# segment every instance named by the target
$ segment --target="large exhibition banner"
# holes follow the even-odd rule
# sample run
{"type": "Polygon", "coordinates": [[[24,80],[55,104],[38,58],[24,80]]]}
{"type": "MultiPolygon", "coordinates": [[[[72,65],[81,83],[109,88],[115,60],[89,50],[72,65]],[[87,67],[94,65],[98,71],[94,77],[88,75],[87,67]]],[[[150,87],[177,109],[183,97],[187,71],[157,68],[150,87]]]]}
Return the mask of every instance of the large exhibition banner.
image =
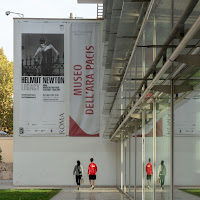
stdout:
{"type": "Polygon", "coordinates": [[[70,77],[70,89],[71,87],[70,96],[69,136],[81,136],[85,137],[89,136],[92,137],[99,136],[99,53],[100,43],[99,34],[100,30],[99,23],[71,23],[71,48],[70,77]]]}
{"type": "Polygon", "coordinates": [[[64,34],[54,34],[48,33],[48,28],[46,31],[44,25],[42,30],[38,29],[38,33],[21,33],[21,82],[19,110],[19,132],[21,136],[38,135],[38,136],[47,135],[67,135],[66,131],[65,92],[64,62],[64,34]],[[44,29],[47,33],[43,33],[44,29]]]}

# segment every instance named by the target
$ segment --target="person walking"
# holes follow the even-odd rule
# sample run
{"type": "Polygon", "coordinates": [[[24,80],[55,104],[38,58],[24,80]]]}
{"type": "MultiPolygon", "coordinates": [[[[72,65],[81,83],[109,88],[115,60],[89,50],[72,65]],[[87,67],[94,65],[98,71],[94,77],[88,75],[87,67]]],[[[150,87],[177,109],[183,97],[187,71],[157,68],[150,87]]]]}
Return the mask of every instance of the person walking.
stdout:
{"type": "Polygon", "coordinates": [[[90,185],[91,185],[91,189],[94,189],[95,182],[96,178],[97,166],[93,161],[95,160],[92,158],[91,157],[90,162],[91,162],[88,167],[88,173],[90,185]]]}
{"type": "Polygon", "coordinates": [[[73,175],[75,175],[75,177],[78,189],[79,191],[81,180],[82,178],[83,180],[83,168],[79,160],[77,162],[77,166],[76,164],[73,171],[73,175]]]}
{"type": "Polygon", "coordinates": [[[162,159],[160,166],[159,164],[158,172],[158,176],[160,180],[161,185],[161,189],[164,189],[164,185],[166,173],[166,168],[164,164],[164,162],[162,159]]]}
{"type": "Polygon", "coordinates": [[[149,157],[149,162],[146,166],[147,180],[148,189],[150,189],[151,181],[152,171],[152,167],[151,160],[149,157]]]}

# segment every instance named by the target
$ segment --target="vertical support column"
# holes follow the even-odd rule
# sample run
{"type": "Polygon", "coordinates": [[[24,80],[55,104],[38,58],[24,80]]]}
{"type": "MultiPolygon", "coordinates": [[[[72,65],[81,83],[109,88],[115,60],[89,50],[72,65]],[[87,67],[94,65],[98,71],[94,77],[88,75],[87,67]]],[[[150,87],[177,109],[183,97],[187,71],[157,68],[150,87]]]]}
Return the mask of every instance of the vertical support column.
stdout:
{"type": "Polygon", "coordinates": [[[121,115],[123,115],[123,111],[124,107],[123,102],[124,104],[123,98],[123,94],[124,88],[122,84],[121,89],[121,106],[120,111],[121,109],[121,115]]]}
{"type": "Polygon", "coordinates": [[[128,94],[127,90],[127,86],[126,88],[127,82],[127,80],[124,80],[125,88],[124,92],[125,90],[124,99],[125,97],[124,102],[125,100],[124,104],[125,103],[124,107],[126,108],[127,102],[127,92],[128,94]]]}
{"type": "MultiPolygon", "coordinates": [[[[146,47],[143,47],[142,50],[142,77],[146,76],[145,75],[146,60],[146,54],[145,53],[146,47]]],[[[145,42],[145,31],[143,31],[143,45],[145,46],[146,45],[145,42]]]]}
{"type": "Polygon", "coordinates": [[[118,172],[119,174],[118,166],[119,168],[118,164],[118,160],[119,152],[118,154],[119,150],[119,145],[117,144],[116,158],[116,185],[119,186],[118,183],[117,179],[118,181],[118,172]]]}
{"type": "MultiPolygon", "coordinates": [[[[146,121],[145,117],[145,113],[146,114],[144,110],[142,110],[142,200],[145,200],[145,119],[146,121]]],[[[142,77],[146,76],[145,75],[146,61],[146,59],[145,50],[147,49],[143,48],[142,49],[142,77]]],[[[143,31],[143,45],[145,45],[145,31],[143,31]]],[[[146,87],[145,89],[146,82],[143,86],[142,90],[145,91],[146,87]]]]}
{"type": "Polygon", "coordinates": [[[134,171],[135,175],[134,186],[134,199],[136,199],[136,190],[137,184],[136,180],[137,176],[137,163],[136,165],[137,161],[137,120],[135,120],[135,156],[134,171]]]}
{"type": "Polygon", "coordinates": [[[170,194],[171,198],[169,199],[173,200],[174,186],[174,82],[175,81],[171,80],[171,100],[170,104],[171,102],[170,109],[171,120],[170,127],[171,131],[170,138],[170,194]]]}
{"type": "MultiPolygon", "coordinates": [[[[170,83],[171,87],[171,91],[170,108],[170,120],[171,118],[170,125],[171,132],[170,137],[170,199],[173,200],[174,192],[174,82],[172,79],[170,83]]],[[[174,0],[171,0],[171,27],[173,30],[174,24],[174,0]]],[[[173,46],[173,42],[172,40],[172,44],[173,46]]],[[[173,69],[173,64],[172,67],[173,69]]],[[[173,49],[172,50],[173,52],[173,49]]]]}
{"type": "Polygon", "coordinates": [[[123,192],[123,177],[124,179],[123,174],[123,159],[124,155],[123,157],[124,154],[124,150],[123,152],[124,148],[124,143],[123,142],[124,136],[122,132],[121,137],[121,189],[123,192]]]}
{"type": "MultiPolygon", "coordinates": [[[[135,72],[135,77],[139,76],[138,75],[137,71],[138,73],[138,71],[137,67],[138,69],[137,65],[138,67],[137,62],[137,57],[136,55],[134,61],[135,59],[135,67],[136,65],[135,69],[136,67],[135,72]]],[[[135,79],[135,90],[137,90],[137,81],[135,79]]]]}
{"type": "Polygon", "coordinates": [[[156,101],[154,98],[153,103],[153,200],[156,200],[156,101]]]}
{"type": "Polygon", "coordinates": [[[142,110],[142,200],[145,200],[145,110],[142,110]]]}
{"type": "Polygon", "coordinates": [[[129,141],[128,139],[129,145],[129,194],[130,196],[130,192],[131,178],[131,135],[129,132],[129,141]]]}
{"type": "Polygon", "coordinates": [[[131,98],[131,70],[132,70],[130,66],[129,71],[130,69],[129,78],[129,85],[128,83],[129,87],[129,102],[131,98]]]}
{"type": "MultiPolygon", "coordinates": [[[[153,39],[153,45],[156,45],[157,43],[157,31],[156,33],[157,26],[156,11],[155,5],[156,6],[154,3],[154,10],[155,8],[154,15],[154,24],[153,39]]],[[[156,48],[153,48],[153,60],[155,60],[156,56],[156,48]]]]}
{"type": "Polygon", "coordinates": [[[126,134],[124,134],[124,191],[126,194],[126,174],[127,176],[126,169],[126,160],[127,162],[126,155],[127,145],[126,134]]]}
{"type": "MultiPolygon", "coordinates": [[[[121,189],[123,192],[124,186],[124,133],[121,133],[121,189]]],[[[123,113],[123,85],[122,85],[121,89],[120,93],[121,91],[120,97],[121,95],[120,104],[120,112],[121,110],[120,115],[124,114],[123,113]]]]}

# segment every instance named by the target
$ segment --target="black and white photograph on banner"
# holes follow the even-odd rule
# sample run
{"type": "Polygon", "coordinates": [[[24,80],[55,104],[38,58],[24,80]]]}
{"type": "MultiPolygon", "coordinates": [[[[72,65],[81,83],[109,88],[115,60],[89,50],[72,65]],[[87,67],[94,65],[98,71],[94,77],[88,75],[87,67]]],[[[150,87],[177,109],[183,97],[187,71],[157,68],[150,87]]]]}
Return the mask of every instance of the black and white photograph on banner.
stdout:
{"type": "Polygon", "coordinates": [[[30,33],[32,34],[22,34],[22,76],[64,76],[64,34],[34,34],[30,33]]]}

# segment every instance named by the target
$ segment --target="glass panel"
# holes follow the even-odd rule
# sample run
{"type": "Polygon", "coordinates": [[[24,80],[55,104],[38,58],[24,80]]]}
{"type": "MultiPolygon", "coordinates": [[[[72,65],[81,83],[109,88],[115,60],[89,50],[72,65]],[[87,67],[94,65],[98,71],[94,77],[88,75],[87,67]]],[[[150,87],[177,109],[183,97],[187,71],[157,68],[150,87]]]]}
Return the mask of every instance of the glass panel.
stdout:
{"type": "Polygon", "coordinates": [[[124,192],[128,193],[129,191],[129,144],[128,140],[127,135],[126,135],[125,146],[125,176],[124,174],[125,182],[125,188],[124,192]]]}
{"type": "Polygon", "coordinates": [[[119,141],[117,144],[117,150],[116,155],[117,153],[116,157],[117,155],[117,166],[116,171],[117,175],[116,173],[116,180],[117,178],[116,182],[118,187],[120,187],[121,181],[120,182],[121,176],[121,144],[119,141]]]}
{"type": "Polygon", "coordinates": [[[152,109],[152,105],[151,101],[153,100],[146,99],[148,103],[148,110],[146,110],[146,120],[145,133],[146,131],[145,138],[145,181],[146,179],[145,186],[145,199],[153,199],[153,166],[152,168],[153,162],[153,126],[152,109]]]}
{"type": "MultiPolygon", "coordinates": [[[[199,92],[199,85],[200,73],[198,67],[192,65],[188,68],[184,65],[174,61],[174,67],[164,73],[161,79],[155,85],[160,85],[163,92],[158,92],[155,88],[150,91],[144,101],[148,104],[146,111],[145,160],[145,166],[148,162],[148,159],[151,158],[151,164],[153,164],[153,116],[152,104],[153,98],[156,99],[157,106],[156,107],[156,142],[157,146],[156,151],[156,171],[151,178],[151,182],[146,180],[145,199],[153,199],[153,177],[160,178],[164,184],[161,190],[161,180],[159,184],[157,184],[156,191],[157,199],[165,200],[170,198],[170,122],[171,118],[170,111],[170,84],[169,80],[165,80],[175,68],[180,68],[185,69],[178,77],[174,84],[178,86],[180,85],[184,88],[189,85],[194,89],[194,93],[190,91],[175,94],[175,134],[183,136],[182,139],[185,143],[185,137],[191,134],[196,141],[192,141],[193,146],[190,150],[195,153],[199,150],[196,137],[200,132],[198,120],[199,114],[197,109],[200,97],[199,92]],[[192,116],[191,120],[187,119],[188,113],[192,116]],[[163,86],[168,87],[168,92],[162,88],[163,86]],[[182,105],[187,105],[186,108],[187,112],[184,111],[185,107],[182,105]],[[164,175],[158,172],[158,171],[164,171],[164,175]],[[194,105],[196,106],[192,109],[190,108],[194,105]],[[150,187],[148,188],[148,181],[150,187]]],[[[127,107],[132,103],[131,98],[135,104],[142,94],[141,88],[135,96],[134,95],[143,80],[143,76],[152,65],[155,58],[159,53],[161,48],[157,45],[163,45],[168,37],[171,30],[171,0],[156,0],[154,6],[150,15],[142,37],[136,50],[131,66],[126,75],[124,83],[117,96],[113,109],[112,115],[117,120],[123,114],[125,109],[129,111],[127,107]]],[[[141,126],[140,126],[138,131],[137,144],[137,164],[136,169],[137,171],[135,175],[134,172],[135,143],[134,142],[135,138],[131,138],[131,172],[129,175],[129,160],[128,143],[124,153],[124,181],[128,192],[129,177],[131,177],[131,191],[130,196],[134,198],[134,179],[136,175],[137,196],[138,200],[142,198],[141,188],[142,182],[142,159],[142,149],[141,126]]],[[[148,87],[152,80],[163,66],[166,60],[172,52],[172,47],[166,47],[166,56],[162,57],[155,68],[154,72],[150,74],[145,84],[148,87]]],[[[177,0],[175,3],[175,12],[174,21],[177,22],[187,5],[188,1],[177,0]]],[[[195,9],[192,13],[191,17],[187,20],[185,28],[188,29],[199,15],[199,9],[195,9]]],[[[177,166],[175,164],[175,172],[178,176],[177,183],[180,183],[183,178],[179,173],[180,165],[175,159],[177,166]]],[[[181,53],[183,54],[192,54],[196,48],[188,48],[181,53]]],[[[195,167],[194,170],[190,172],[192,178],[199,173],[195,167]]],[[[182,152],[180,154],[175,151],[175,156],[178,157],[183,156],[184,149],[180,148],[182,152]]],[[[197,164],[198,156],[193,156],[190,161],[197,164]]],[[[192,40],[189,45],[194,45],[198,43],[198,40],[192,40]]],[[[180,38],[173,41],[176,46],[180,43],[180,38]]],[[[181,139],[176,139],[177,143],[181,143],[181,139]]],[[[120,187],[120,179],[117,179],[117,183],[120,187]]],[[[141,113],[141,110],[137,109],[137,113],[141,113]]],[[[130,119],[130,123],[134,123],[134,120],[130,119]]],[[[118,162],[121,170],[120,158],[118,162]]],[[[118,168],[118,173],[122,173],[121,172],[118,168]]]]}
{"type": "MultiPolygon", "coordinates": [[[[188,186],[186,185],[194,186],[199,184],[199,173],[200,150],[199,146],[200,140],[200,103],[200,70],[198,65],[192,64],[184,65],[182,70],[176,77],[174,81],[176,94],[174,96],[174,133],[175,137],[174,166],[174,175],[175,185],[179,185],[188,186]],[[187,90],[184,92],[179,90],[184,87],[187,90]],[[182,175],[184,171],[188,172],[183,176],[182,175]]],[[[193,48],[189,54],[197,55],[200,51],[200,48],[193,48]]],[[[181,191],[176,190],[175,193],[176,197],[181,195],[181,191]]]]}
{"type": "Polygon", "coordinates": [[[136,160],[136,198],[138,199],[142,199],[142,169],[141,171],[142,167],[142,147],[141,132],[141,128],[138,132],[139,136],[137,138],[137,152],[136,157],[137,155],[136,160]]]}
{"type": "Polygon", "coordinates": [[[130,195],[133,199],[134,198],[134,194],[135,180],[135,137],[131,137],[131,148],[130,161],[131,165],[130,178],[130,184],[131,186],[130,195]]]}
{"type": "MultiPolygon", "coordinates": [[[[157,199],[166,200],[170,199],[170,132],[171,134],[170,123],[171,118],[170,109],[170,94],[162,92],[154,92],[154,95],[156,95],[158,99],[156,101],[156,175],[156,180],[158,180],[157,186],[156,189],[156,195],[157,199]]],[[[168,85],[168,86],[170,90],[170,85],[168,85]]]]}

